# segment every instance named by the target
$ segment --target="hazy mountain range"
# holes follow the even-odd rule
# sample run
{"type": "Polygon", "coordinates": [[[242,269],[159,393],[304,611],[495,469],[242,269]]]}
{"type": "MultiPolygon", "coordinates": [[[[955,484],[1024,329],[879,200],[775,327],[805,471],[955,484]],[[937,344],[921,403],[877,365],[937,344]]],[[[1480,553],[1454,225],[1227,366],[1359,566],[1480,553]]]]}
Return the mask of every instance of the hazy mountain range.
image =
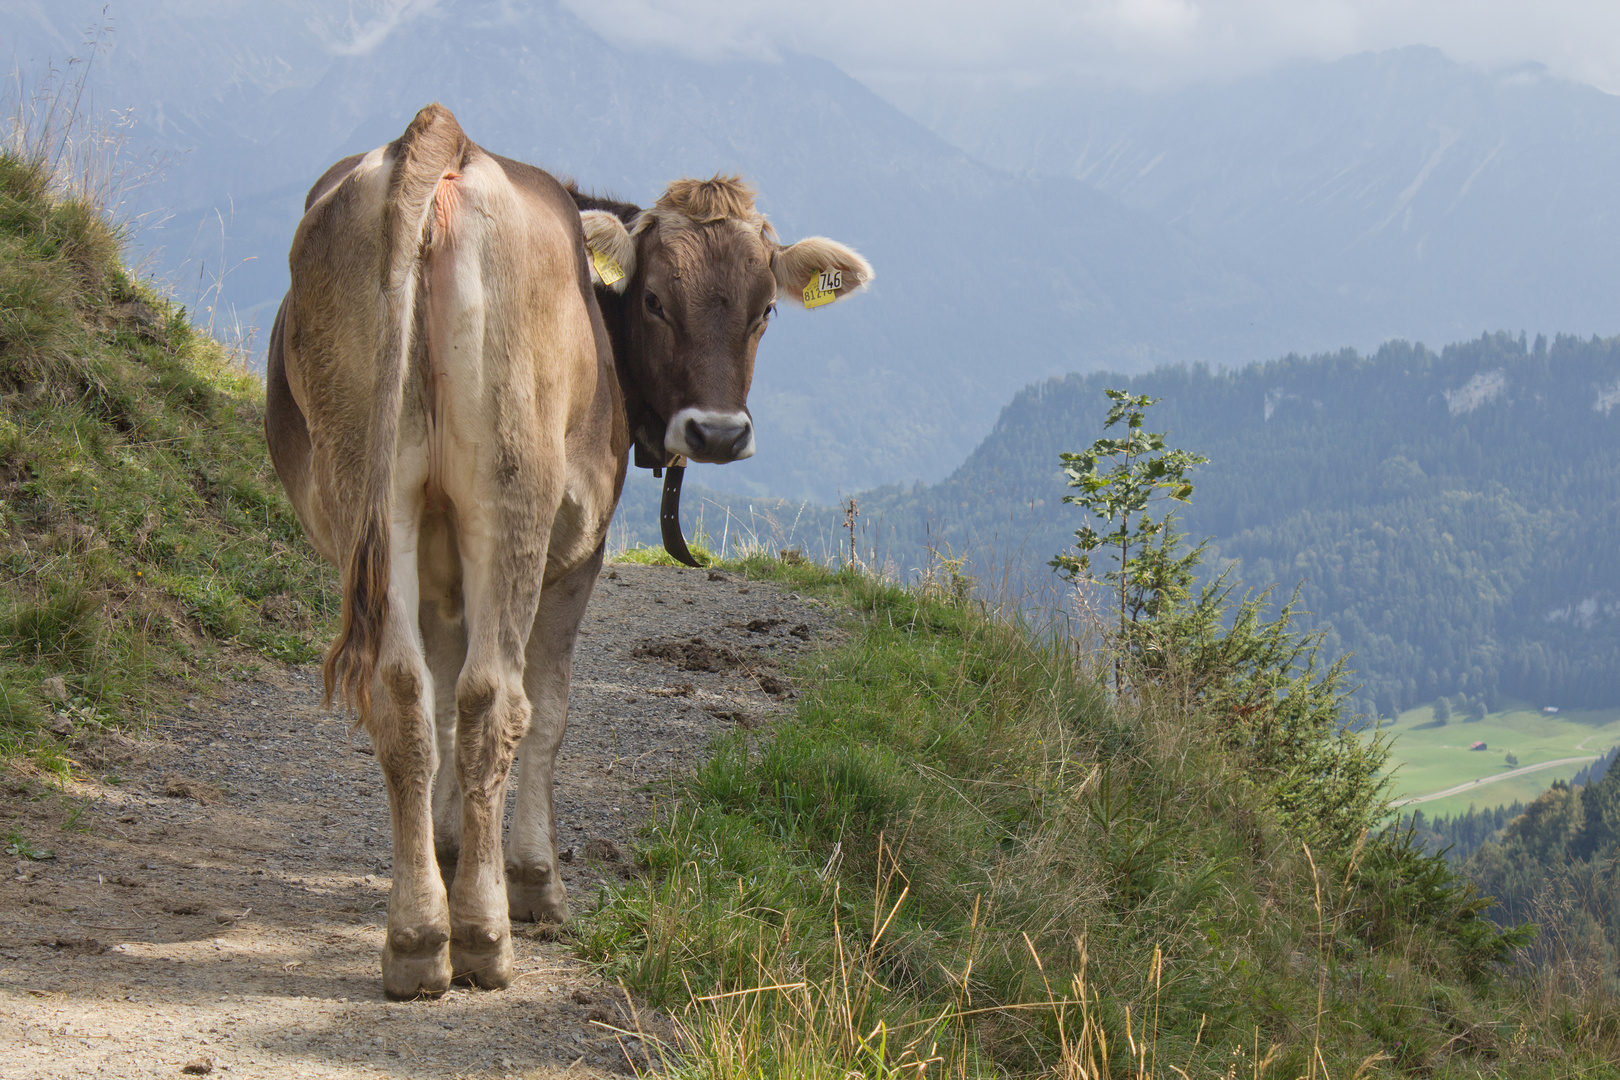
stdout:
{"type": "Polygon", "coordinates": [[[753,399],[761,450],[750,462],[705,471],[704,482],[754,493],[822,499],[888,482],[944,478],[990,430],[1003,403],[1027,383],[1072,371],[1141,370],[1169,361],[1235,365],[1289,352],[1373,344],[1392,336],[1447,341],[1499,327],[1610,333],[1619,328],[1620,271],[1610,161],[1620,143],[1620,100],[1529,72],[1483,75],[1420,49],[1290,69],[1224,87],[1153,97],[1074,90],[1017,100],[936,101],[925,127],[824,60],[712,63],[620,49],[545,0],[393,4],[387,17],[334,19],[325,3],[176,0],[105,7],[99,0],[0,0],[6,39],[24,73],[86,51],[86,30],[110,23],[87,76],[97,109],[130,109],[129,146],[169,155],[163,178],[137,197],[170,213],[165,225],[133,236],[135,247],[161,246],[156,265],[189,304],[227,267],[219,299],[265,324],[285,285],[284,254],[308,184],[335,158],[394,138],[423,102],[443,100],[482,145],[577,178],[583,186],[649,202],[671,177],[738,169],[760,186],[762,204],[786,238],[821,232],[858,246],[880,271],[870,295],[819,312],[789,312],[765,339],[753,399]]]}
{"type": "Polygon", "coordinates": [[[928,100],[919,114],[939,133],[982,159],[1023,174],[1077,178],[1226,255],[1261,280],[1278,269],[1316,296],[1338,299],[1321,317],[1336,321],[1343,344],[1369,344],[1395,337],[1443,343],[1499,328],[1590,333],[1615,329],[1615,285],[1620,276],[1620,191],[1611,180],[1620,165],[1620,98],[1548,75],[1538,65],[1488,72],[1458,66],[1432,48],[1416,46],[1329,63],[1292,66],[1223,86],[1202,85],[1158,96],[1083,90],[928,100]]]}

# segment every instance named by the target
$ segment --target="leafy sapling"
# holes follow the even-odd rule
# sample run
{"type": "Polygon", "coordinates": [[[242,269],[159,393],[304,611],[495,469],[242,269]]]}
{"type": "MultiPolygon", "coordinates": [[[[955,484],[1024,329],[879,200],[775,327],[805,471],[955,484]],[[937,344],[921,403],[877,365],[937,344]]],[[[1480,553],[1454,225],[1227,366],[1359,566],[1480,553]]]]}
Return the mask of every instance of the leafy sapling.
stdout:
{"type": "MultiPolygon", "coordinates": [[[[1168,500],[1187,503],[1194,489],[1187,472],[1208,460],[1204,455],[1165,447],[1165,434],[1144,431],[1145,412],[1159,399],[1112,389],[1104,391],[1112,403],[1104,424],[1105,431],[1124,421],[1124,437],[1100,437],[1085,452],[1060,454],[1071,492],[1062,501],[1082,507],[1092,517],[1106,524],[1100,529],[1090,520],[1074,533],[1078,552],[1060,553],[1049,563],[1071,581],[1093,580],[1091,555],[1101,549],[1113,558],[1114,566],[1100,577],[1117,596],[1120,639],[1126,641],[1132,624],[1159,616],[1165,604],[1187,595],[1204,545],[1179,555],[1181,537],[1173,532],[1173,515],[1152,516],[1152,505],[1168,500]]],[[[1120,657],[1115,660],[1116,691],[1122,690],[1123,674],[1120,657]]]]}

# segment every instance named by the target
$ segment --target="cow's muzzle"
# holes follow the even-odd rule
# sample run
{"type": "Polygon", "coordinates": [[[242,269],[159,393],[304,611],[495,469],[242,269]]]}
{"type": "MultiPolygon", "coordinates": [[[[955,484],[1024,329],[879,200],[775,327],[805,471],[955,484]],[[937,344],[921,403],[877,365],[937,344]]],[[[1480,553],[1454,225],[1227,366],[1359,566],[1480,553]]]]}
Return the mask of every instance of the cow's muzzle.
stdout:
{"type": "Polygon", "coordinates": [[[751,419],[746,411],[718,412],[693,408],[686,408],[677,412],[669,421],[666,429],[665,448],[668,453],[708,463],[725,463],[750,457],[754,453],[755,443],[751,419]]]}

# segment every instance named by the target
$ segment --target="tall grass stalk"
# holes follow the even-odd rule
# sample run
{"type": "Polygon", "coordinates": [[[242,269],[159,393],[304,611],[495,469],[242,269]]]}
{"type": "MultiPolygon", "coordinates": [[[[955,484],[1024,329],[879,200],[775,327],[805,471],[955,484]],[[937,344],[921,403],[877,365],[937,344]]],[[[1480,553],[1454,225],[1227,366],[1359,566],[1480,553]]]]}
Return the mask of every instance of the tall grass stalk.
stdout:
{"type": "Polygon", "coordinates": [[[68,57],[62,66],[31,73],[15,64],[0,91],[0,149],[14,159],[40,167],[48,177],[50,195],[59,201],[81,201],[122,236],[157,223],[146,215],[132,216],[127,208],[134,192],[160,178],[164,162],[159,158],[132,154],[128,139],[134,123],[134,109],[114,111],[97,108],[90,80],[99,58],[110,49],[111,25],[100,22],[88,29],[83,54],[68,57]]]}

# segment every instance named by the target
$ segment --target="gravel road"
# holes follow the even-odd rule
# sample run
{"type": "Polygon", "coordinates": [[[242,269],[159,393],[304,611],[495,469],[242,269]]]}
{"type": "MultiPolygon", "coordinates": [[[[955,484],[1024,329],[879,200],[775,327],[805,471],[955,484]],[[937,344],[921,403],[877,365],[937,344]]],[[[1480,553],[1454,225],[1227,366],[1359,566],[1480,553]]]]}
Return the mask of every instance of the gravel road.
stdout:
{"type": "MultiPolygon", "coordinates": [[[[437,1002],[390,1003],[383,999],[378,961],[390,871],[387,809],[382,780],[365,735],[319,705],[319,669],[264,665],[216,698],[198,698],[133,739],[111,734],[77,744],[87,782],[62,789],[43,780],[9,777],[0,793],[4,878],[0,882],[0,1075],[10,1078],[216,1075],[235,1077],[543,1077],[626,1073],[641,1047],[615,1038],[609,1028],[628,1026],[626,1000],[571,957],[568,946],[520,925],[516,937],[518,980],[504,992],[455,989],[437,1002]]],[[[836,635],[829,610],[768,584],[698,570],[609,565],[600,579],[578,644],[569,729],[559,760],[557,802],[567,885],[575,910],[593,901],[605,880],[634,873],[624,852],[669,777],[698,763],[712,734],[735,726],[758,727],[789,707],[793,657],[836,635]]],[[[665,1030],[662,1017],[642,1015],[646,1031],[665,1030]]]]}

